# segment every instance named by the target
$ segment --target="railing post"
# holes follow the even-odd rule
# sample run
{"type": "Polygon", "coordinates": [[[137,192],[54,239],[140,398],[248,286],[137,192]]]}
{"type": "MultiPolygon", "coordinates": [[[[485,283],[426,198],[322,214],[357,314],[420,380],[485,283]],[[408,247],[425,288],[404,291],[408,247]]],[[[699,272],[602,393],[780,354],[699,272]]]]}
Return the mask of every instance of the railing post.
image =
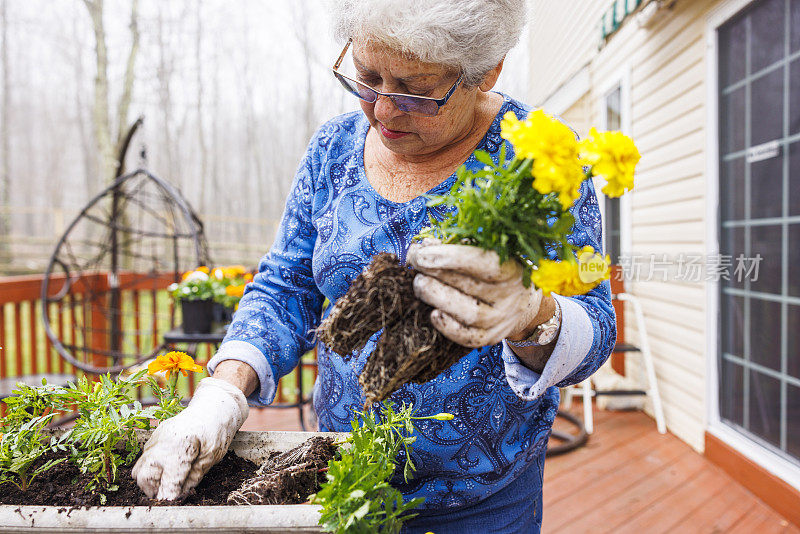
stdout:
{"type": "Polygon", "coordinates": [[[108,297],[106,292],[107,286],[107,282],[104,276],[98,275],[94,275],[90,283],[91,287],[90,293],[93,297],[90,302],[90,325],[91,347],[92,351],[91,356],[93,365],[99,367],[104,367],[110,365],[108,358],[103,352],[109,349],[108,341],[109,321],[106,315],[107,304],[106,301],[108,297]]]}
{"type": "MultiPolygon", "coordinates": [[[[625,338],[625,329],[624,302],[614,299],[612,303],[615,312],[617,325],[617,343],[623,343],[625,338]]],[[[612,294],[624,293],[624,286],[623,279],[624,273],[621,265],[611,265],[610,276],[611,290],[612,294]]],[[[611,360],[612,369],[621,375],[625,376],[625,353],[612,353],[611,360]]]]}

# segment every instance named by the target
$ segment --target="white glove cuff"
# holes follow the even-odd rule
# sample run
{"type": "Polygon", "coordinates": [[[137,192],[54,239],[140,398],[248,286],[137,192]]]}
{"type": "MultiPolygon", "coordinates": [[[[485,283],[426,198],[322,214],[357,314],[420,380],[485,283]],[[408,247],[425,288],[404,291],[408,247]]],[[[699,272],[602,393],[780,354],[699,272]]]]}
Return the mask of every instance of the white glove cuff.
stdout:
{"type": "MultiPolygon", "coordinates": [[[[216,390],[225,392],[232,402],[228,403],[223,401],[224,404],[230,406],[230,410],[236,419],[236,428],[239,428],[247,418],[249,413],[249,409],[246,398],[241,390],[232,384],[224,380],[211,377],[207,377],[201,380],[193,396],[192,402],[196,399],[199,401],[216,390]]],[[[228,406],[220,406],[221,410],[228,406]]],[[[217,399],[218,404],[220,399],[217,399]]]]}

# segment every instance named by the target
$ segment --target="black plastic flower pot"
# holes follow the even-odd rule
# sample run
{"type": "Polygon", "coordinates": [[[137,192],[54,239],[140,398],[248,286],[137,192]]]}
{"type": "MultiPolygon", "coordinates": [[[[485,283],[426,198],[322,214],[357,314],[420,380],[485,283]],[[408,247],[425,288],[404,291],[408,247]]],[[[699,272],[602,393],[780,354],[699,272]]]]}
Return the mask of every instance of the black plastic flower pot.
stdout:
{"type": "Polygon", "coordinates": [[[213,312],[213,322],[222,325],[227,324],[231,322],[234,311],[234,309],[227,307],[220,303],[214,301],[213,312]]]}
{"type": "Polygon", "coordinates": [[[191,334],[197,334],[210,333],[213,320],[213,300],[181,300],[181,306],[183,318],[183,327],[184,333],[191,334]]]}

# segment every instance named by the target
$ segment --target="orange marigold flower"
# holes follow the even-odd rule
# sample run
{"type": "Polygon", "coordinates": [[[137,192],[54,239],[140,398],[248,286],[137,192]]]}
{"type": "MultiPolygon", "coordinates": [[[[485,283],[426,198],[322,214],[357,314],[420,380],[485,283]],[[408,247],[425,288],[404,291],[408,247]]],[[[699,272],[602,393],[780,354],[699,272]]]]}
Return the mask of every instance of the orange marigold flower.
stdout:
{"type": "Polygon", "coordinates": [[[203,372],[203,366],[196,364],[190,356],[184,352],[176,351],[172,351],[158,356],[155,361],[148,363],[148,374],[154,374],[161,371],[166,371],[166,378],[169,379],[170,373],[179,371],[185,376],[187,376],[187,371],[198,372],[203,372]]]}
{"type": "Polygon", "coordinates": [[[241,265],[233,265],[228,267],[231,271],[233,273],[236,275],[240,276],[244,274],[247,270],[245,266],[241,265]]]}
{"type": "Polygon", "coordinates": [[[210,272],[209,268],[206,266],[199,266],[194,270],[202,272],[208,275],[210,272]]]}
{"type": "Polygon", "coordinates": [[[240,285],[230,285],[225,288],[226,295],[238,297],[242,297],[244,292],[245,286],[244,284],[240,285]]]}

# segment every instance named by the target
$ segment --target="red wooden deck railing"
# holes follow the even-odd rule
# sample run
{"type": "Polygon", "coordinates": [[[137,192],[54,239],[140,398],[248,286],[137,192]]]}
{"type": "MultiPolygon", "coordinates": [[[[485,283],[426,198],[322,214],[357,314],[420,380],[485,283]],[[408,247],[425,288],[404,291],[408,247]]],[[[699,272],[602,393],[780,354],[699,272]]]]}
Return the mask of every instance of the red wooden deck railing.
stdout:
{"type": "MultiPolygon", "coordinates": [[[[85,373],[64,360],[53,346],[45,331],[41,315],[41,292],[43,275],[0,277],[0,380],[37,375],[70,375],[76,378],[85,373]]],[[[81,277],[74,282],[69,295],[62,301],[49,303],[47,309],[51,328],[63,345],[88,346],[74,357],[103,366],[110,366],[108,339],[108,319],[100,306],[80,301],[80,295],[90,291],[95,295],[109,291],[107,275],[101,273],[81,277]]],[[[121,300],[125,304],[128,320],[120,327],[130,329],[126,333],[135,352],[142,355],[149,354],[162,345],[162,336],[167,329],[175,327],[176,320],[165,288],[175,279],[171,274],[142,276],[136,273],[122,273],[119,277],[119,284],[122,289],[121,300]],[[165,304],[169,307],[166,314],[162,308],[165,304]]],[[[284,404],[296,402],[301,388],[300,371],[297,369],[280,381],[274,403],[284,404]]],[[[316,376],[316,358],[309,354],[304,357],[298,367],[304,372],[303,389],[307,394],[316,376]]],[[[213,346],[207,344],[197,346],[194,356],[199,364],[205,365],[213,354],[213,346]]],[[[63,288],[64,276],[51,277],[48,294],[55,294],[63,288]]],[[[190,372],[187,393],[191,395],[198,379],[190,372]]]]}

